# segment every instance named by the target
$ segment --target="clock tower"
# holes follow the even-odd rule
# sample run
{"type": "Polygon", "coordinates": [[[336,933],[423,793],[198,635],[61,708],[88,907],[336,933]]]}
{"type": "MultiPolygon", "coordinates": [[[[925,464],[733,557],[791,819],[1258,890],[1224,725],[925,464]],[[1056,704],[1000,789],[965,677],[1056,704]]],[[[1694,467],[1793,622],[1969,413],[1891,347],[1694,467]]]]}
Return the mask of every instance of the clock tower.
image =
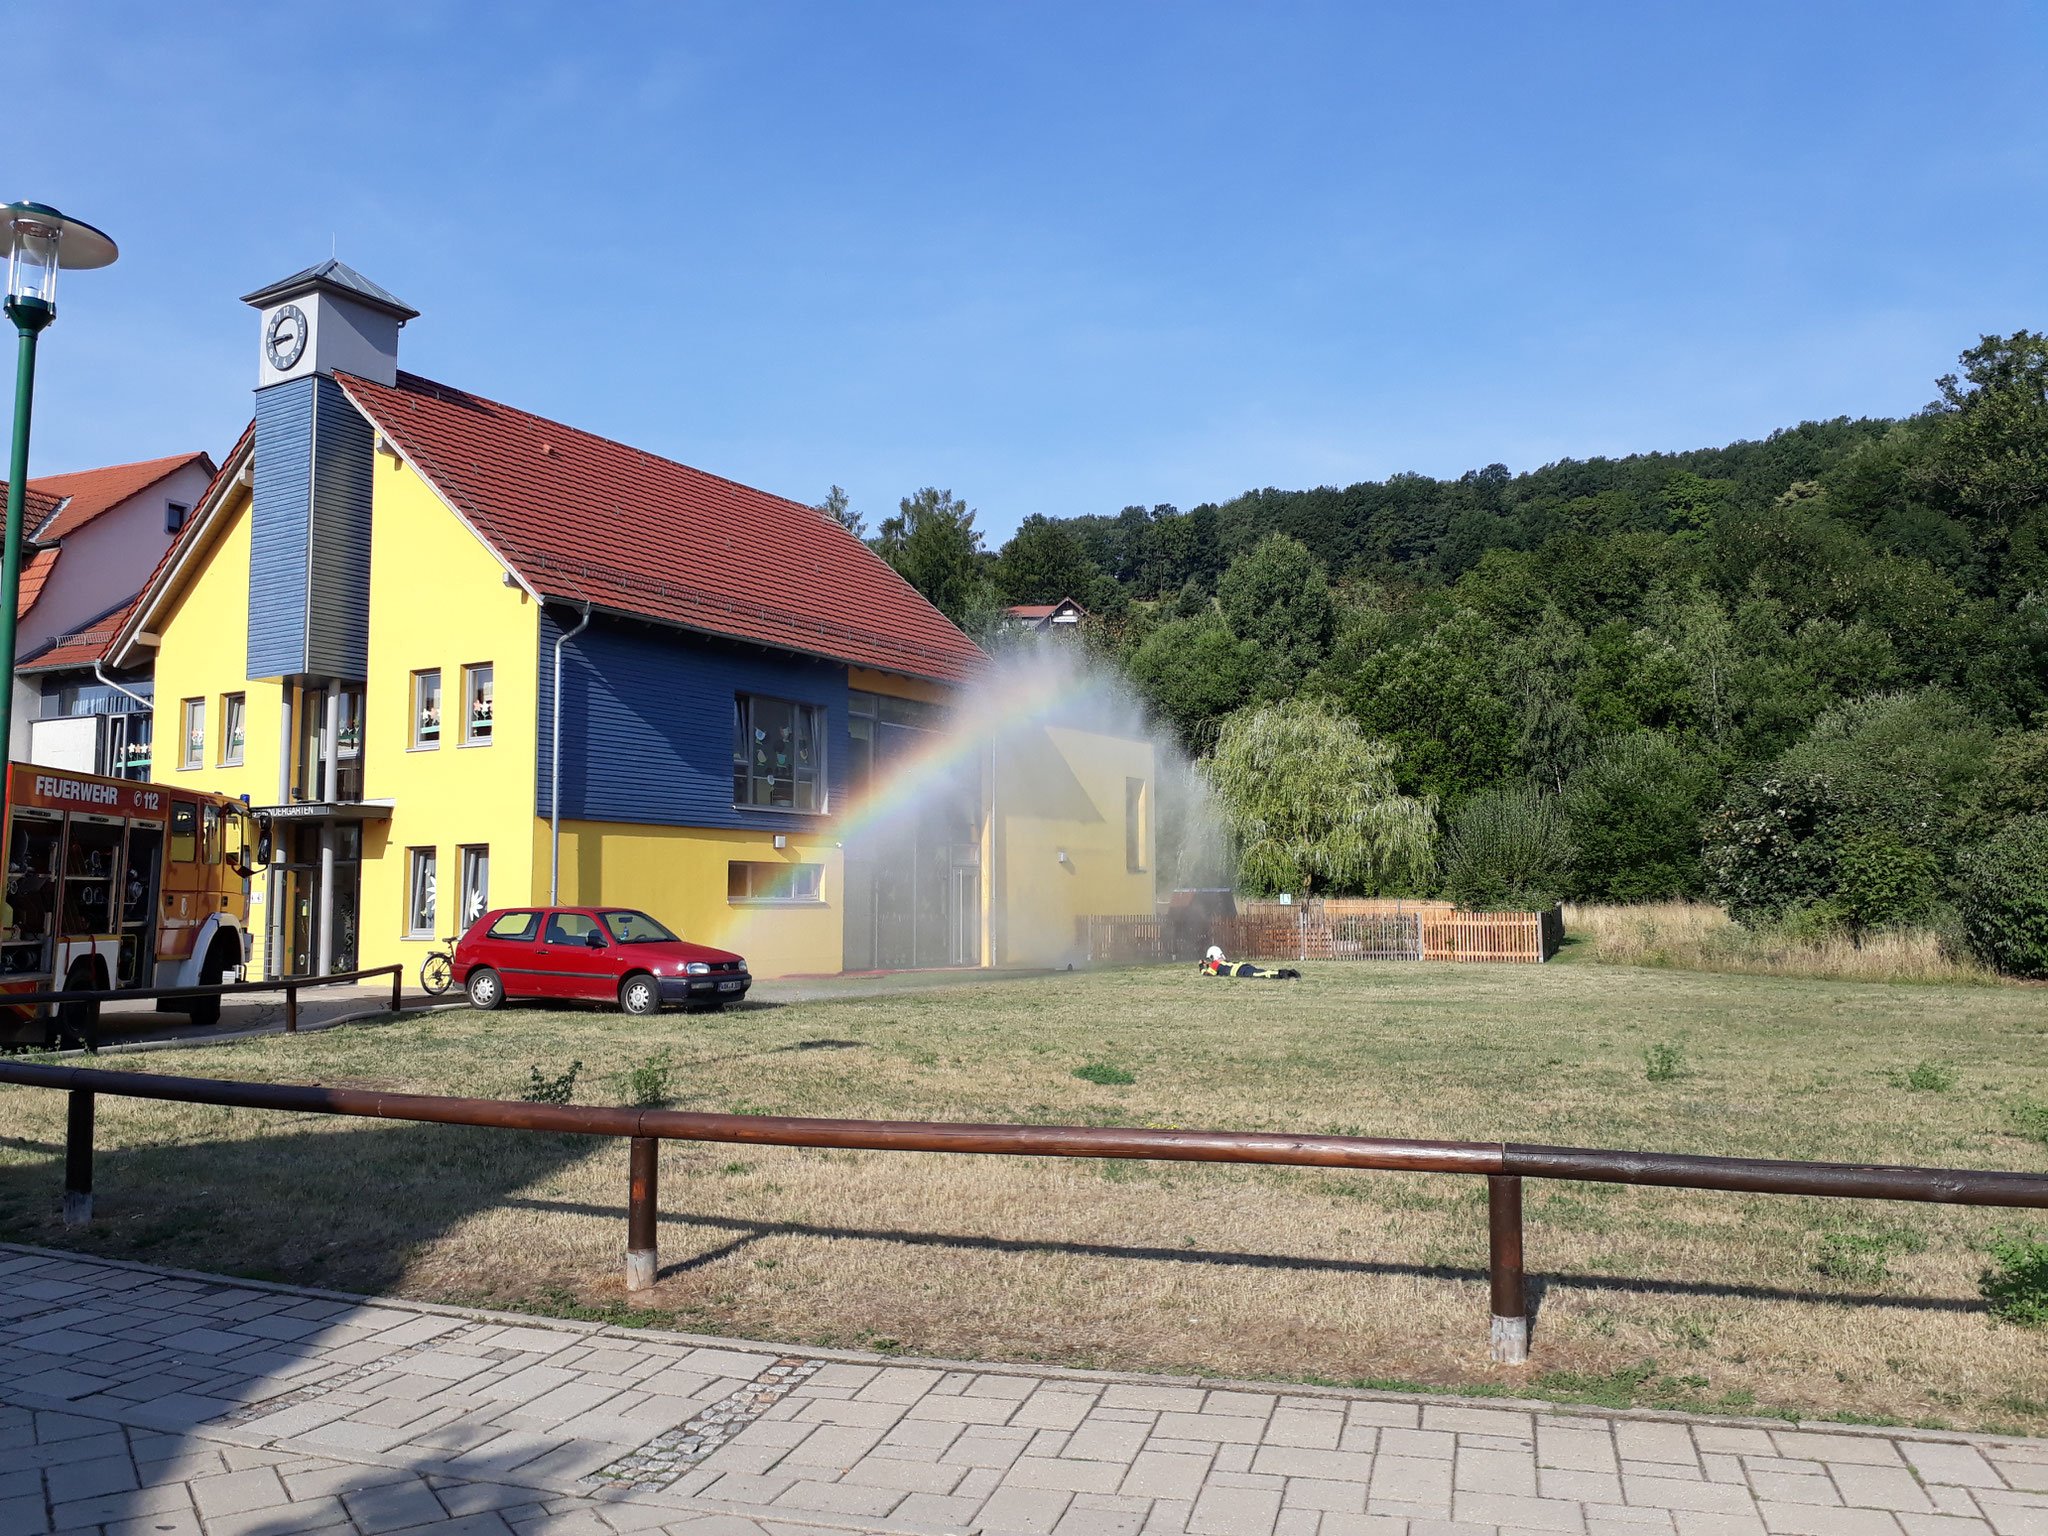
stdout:
{"type": "Polygon", "coordinates": [[[334,375],[354,375],[388,386],[396,383],[398,330],[419,313],[338,260],[330,260],[243,296],[259,313],[247,677],[330,687],[361,682],[367,667],[369,570],[374,434],[334,375]]]}
{"type": "Polygon", "coordinates": [[[339,260],[330,260],[242,297],[261,313],[258,390],[315,374],[352,373],[390,387],[395,381],[399,328],[419,313],[339,260]]]}

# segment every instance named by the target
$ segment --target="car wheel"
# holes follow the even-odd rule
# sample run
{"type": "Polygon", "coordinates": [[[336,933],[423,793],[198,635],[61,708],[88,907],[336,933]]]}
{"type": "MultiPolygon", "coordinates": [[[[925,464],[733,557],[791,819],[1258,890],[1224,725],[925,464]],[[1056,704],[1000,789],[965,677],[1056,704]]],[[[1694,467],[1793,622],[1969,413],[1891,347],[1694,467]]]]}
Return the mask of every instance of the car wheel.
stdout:
{"type": "Polygon", "coordinates": [[[662,1006],[659,984],[651,975],[639,974],[628,978],[620,987],[619,1004],[623,1012],[637,1016],[657,1014],[662,1006]]]}
{"type": "Polygon", "coordinates": [[[473,1007],[483,1011],[495,1010],[505,1001],[505,994],[502,980],[495,971],[487,967],[480,967],[471,972],[466,983],[467,994],[473,1007]]]}

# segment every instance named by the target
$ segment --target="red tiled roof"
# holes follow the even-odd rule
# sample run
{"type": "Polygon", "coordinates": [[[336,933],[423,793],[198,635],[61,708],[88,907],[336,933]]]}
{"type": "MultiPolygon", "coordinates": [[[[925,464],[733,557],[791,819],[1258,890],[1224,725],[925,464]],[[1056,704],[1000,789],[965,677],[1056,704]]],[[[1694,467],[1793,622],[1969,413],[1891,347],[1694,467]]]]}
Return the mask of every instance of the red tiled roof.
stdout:
{"type": "Polygon", "coordinates": [[[856,537],[814,509],[414,375],[400,373],[395,388],[340,374],[343,388],[508,564],[539,594],[888,671],[948,681],[966,680],[986,662],[980,650],[856,537]]]}
{"type": "Polygon", "coordinates": [[[17,666],[17,672],[32,672],[87,667],[104,658],[110,646],[139,599],[140,594],[111,611],[102,615],[83,630],[59,637],[43,649],[23,659],[17,666]]]}
{"type": "Polygon", "coordinates": [[[1020,619],[1042,619],[1051,615],[1061,605],[1057,604],[1026,604],[1010,606],[1007,611],[1010,616],[1020,619]]]}
{"type": "Polygon", "coordinates": [[[22,569],[19,582],[16,621],[27,614],[37,600],[62,550],[53,547],[36,550],[22,569]]]}
{"type": "MultiPolygon", "coordinates": [[[[23,523],[24,537],[33,539],[36,531],[62,506],[62,498],[39,489],[40,482],[32,479],[25,489],[23,523]]],[[[7,490],[7,482],[0,478],[0,498],[4,498],[7,490]]]]}
{"type": "Polygon", "coordinates": [[[50,476],[33,477],[28,483],[29,493],[45,495],[64,504],[55,516],[38,520],[24,519],[26,526],[34,530],[31,536],[44,541],[63,538],[125,500],[187,465],[202,461],[210,478],[215,469],[210,459],[204,452],[190,452],[162,458],[50,476]]]}

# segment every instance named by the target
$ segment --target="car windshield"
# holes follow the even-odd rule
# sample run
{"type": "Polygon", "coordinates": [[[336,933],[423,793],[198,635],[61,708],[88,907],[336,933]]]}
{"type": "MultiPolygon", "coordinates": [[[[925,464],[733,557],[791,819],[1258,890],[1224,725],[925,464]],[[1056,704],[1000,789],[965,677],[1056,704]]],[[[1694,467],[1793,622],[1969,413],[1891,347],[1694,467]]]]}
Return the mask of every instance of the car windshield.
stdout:
{"type": "Polygon", "coordinates": [[[679,937],[647,915],[638,911],[618,910],[602,913],[606,926],[616,941],[623,944],[643,942],[675,942],[679,937]]]}

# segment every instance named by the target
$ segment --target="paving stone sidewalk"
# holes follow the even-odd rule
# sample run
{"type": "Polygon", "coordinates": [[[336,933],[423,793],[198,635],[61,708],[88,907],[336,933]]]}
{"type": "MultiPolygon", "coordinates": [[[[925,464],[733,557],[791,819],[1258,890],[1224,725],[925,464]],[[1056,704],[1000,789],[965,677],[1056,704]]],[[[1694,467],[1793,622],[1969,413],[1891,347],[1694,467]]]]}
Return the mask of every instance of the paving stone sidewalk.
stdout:
{"type": "Polygon", "coordinates": [[[437,1536],[588,1536],[659,1531],[704,1536],[820,1536],[827,1532],[1044,1536],[1638,1536],[1773,1532],[1801,1536],[2048,1536],[2048,1442],[1903,1431],[1800,1427],[1093,1373],[907,1362],[343,1297],[0,1246],[0,1536],[58,1531],[144,1536],[433,1533],[437,1536]]]}

